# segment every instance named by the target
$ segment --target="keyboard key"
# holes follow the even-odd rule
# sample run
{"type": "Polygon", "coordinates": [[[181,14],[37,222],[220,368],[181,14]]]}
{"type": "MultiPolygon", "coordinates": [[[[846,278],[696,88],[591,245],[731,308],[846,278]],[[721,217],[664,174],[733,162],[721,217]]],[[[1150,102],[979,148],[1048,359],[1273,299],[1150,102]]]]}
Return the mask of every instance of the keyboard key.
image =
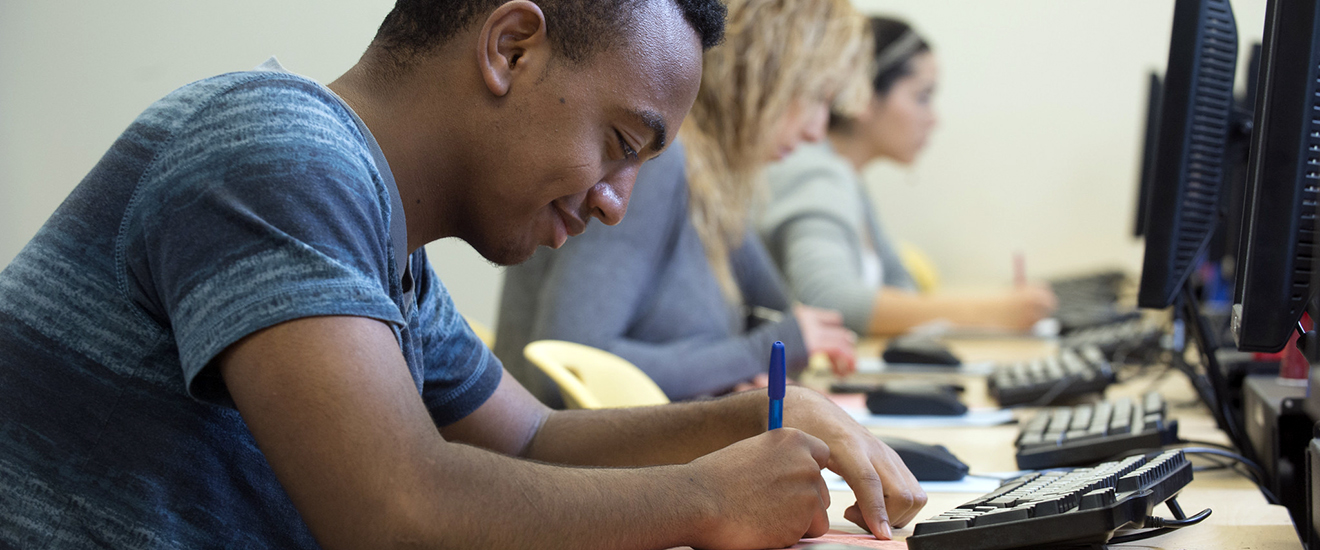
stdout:
{"type": "Polygon", "coordinates": [[[1047,443],[1044,439],[1043,434],[1037,433],[1024,433],[1018,441],[1018,445],[1021,447],[1035,446],[1047,443]]]}
{"type": "Polygon", "coordinates": [[[1080,502],[1079,509],[1083,510],[1087,510],[1106,507],[1115,503],[1115,493],[1113,487],[1106,487],[1093,490],[1083,495],[1080,502]]]}
{"type": "Polygon", "coordinates": [[[1093,413],[1092,408],[1088,406],[1080,406],[1073,409],[1072,420],[1068,431],[1086,431],[1091,425],[1093,413]]]}
{"type": "Polygon", "coordinates": [[[978,527],[1026,519],[1030,518],[1030,508],[1026,507],[1016,507],[993,511],[979,517],[975,518],[973,525],[978,527]]]}
{"type": "Polygon", "coordinates": [[[914,528],[913,535],[915,536],[932,534],[962,529],[968,527],[970,523],[965,519],[939,518],[933,518],[917,524],[914,528]]]}
{"type": "Polygon", "coordinates": [[[1165,411],[1165,406],[1161,395],[1156,392],[1149,392],[1144,399],[1144,408],[1148,411],[1159,411],[1162,415],[1165,411]]]}
{"type": "Polygon", "coordinates": [[[1036,500],[1033,505],[1032,517],[1040,517],[1059,514],[1063,511],[1062,504],[1063,497],[1054,496],[1044,500],[1036,500]]]}

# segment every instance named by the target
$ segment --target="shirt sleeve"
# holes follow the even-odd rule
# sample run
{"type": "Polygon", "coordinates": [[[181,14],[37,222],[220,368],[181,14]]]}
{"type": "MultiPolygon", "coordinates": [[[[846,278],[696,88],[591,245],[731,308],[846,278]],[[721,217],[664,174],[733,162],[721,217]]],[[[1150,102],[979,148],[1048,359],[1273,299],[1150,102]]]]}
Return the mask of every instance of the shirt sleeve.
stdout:
{"type": "Polygon", "coordinates": [[[350,114],[316,84],[268,73],[257,75],[206,100],[191,117],[177,127],[170,145],[160,153],[140,183],[126,216],[116,250],[124,260],[126,290],[143,309],[173,332],[187,390],[196,400],[233,406],[219,374],[206,366],[227,346],[258,330],[296,318],[325,315],[359,315],[398,325],[404,320],[391,294],[387,192],[350,114]]]}
{"type": "Polygon", "coordinates": [[[802,216],[785,223],[780,230],[785,275],[800,300],[808,305],[840,311],[848,328],[860,334],[867,333],[877,292],[864,282],[854,256],[858,251],[849,245],[849,239],[856,237],[835,220],[818,216],[802,216]]]}
{"type": "MultiPolygon", "coordinates": [[[[782,322],[764,324],[753,330],[732,335],[704,334],[662,339],[631,334],[630,328],[638,312],[649,305],[657,278],[677,276],[671,262],[680,239],[695,238],[695,231],[683,231],[689,224],[682,154],[674,150],[641,170],[627,216],[617,227],[594,227],[553,253],[553,259],[543,273],[528,341],[558,339],[583,343],[619,355],[644,371],[675,401],[725,390],[765,370],[772,341],[783,340],[794,353],[789,359],[795,368],[806,364],[798,323],[789,315],[782,322]]],[[[687,327],[694,319],[674,317],[665,322],[687,327]]],[[[711,309],[694,310],[679,315],[706,316],[711,309]]]]}
{"type": "Polygon", "coordinates": [[[806,304],[840,311],[848,328],[859,333],[867,333],[877,291],[864,281],[861,266],[862,237],[858,232],[864,221],[858,202],[860,198],[852,186],[851,175],[840,168],[826,163],[799,160],[800,164],[779,168],[771,181],[772,198],[760,220],[760,231],[795,297],[806,304]]]}
{"type": "Polygon", "coordinates": [[[420,248],[411,255],[415,274],[417,303],[417,329],[422,350],[424,367],[422,397],[436,425],[444,427],[463,418],[477,409],[492,395],[500,383],[503,372],[502,364],[476,335],[459,312],[448,292],[427,261],[424,248],[420,248]]]}

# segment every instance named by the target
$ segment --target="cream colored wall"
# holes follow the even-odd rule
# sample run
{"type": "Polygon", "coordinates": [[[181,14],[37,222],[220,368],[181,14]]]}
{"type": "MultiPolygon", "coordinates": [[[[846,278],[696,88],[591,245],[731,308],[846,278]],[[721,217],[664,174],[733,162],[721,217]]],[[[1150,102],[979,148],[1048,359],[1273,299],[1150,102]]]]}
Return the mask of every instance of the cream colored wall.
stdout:
{"type": "MultiPolygon", "coordinates": [[[[288,69],[328,83],[356,61],[394,1],[390,0],[227,0],[219,3],[170,0],[127,0],[116,2],[51,2],[39,0],[0,0],[0,267],[7,264],[125,128],[148,104],[185,83],[224,72],[250,69],[275,54],[288,69]]],[[[481,321],[493,323],[502,274],[462,242],[446,241],[427,246],[434,264],[461,309],[481,321]]]]}
{"type": "MultiPolygon", "coordinates": [[[[927,153],[910,172],[879,165],[867,172],[890,233],[921,245],[934,257],[952,287],[1008,284],[1013,250],[1025,252],[1030,274],[1041,276],[1110,265],[1138,267],[1141,248],[1128,239],[1147,69],[1165,64],[1172,0],[855,0],[864,10],[896,13],[912,19],[937,47],[945,76],[937,99],[943,122],[927,153]]],[[[4,0],[0,2],[0,265],[6,265],[133,118],[153,101],[183,83],[222,72],[249,68],[275,54],[292,70],[328,82],[354,62],[392,3],[387,0],[311,0],[196,2],[137,0],[68,3],[33,0],[4,0]]],[[[502,273],[459,242],[446,241],[428,246],[432,261],[463,311],[483,322],[493,323],[502,273]]],[[[1235,7],[1243,40],[1259,38],[1265,2],[1238,0],[1235,7]]]]}
{"type": "MultiPolygon", "coordinates": [[[[1173,6],[1170,0],[1061,1],[1057,0],[854,0],[865,12],[897,15],[913,23],[933,44],[943,73],[936,101],[941,122],[925,154],[910,169],[880,162],[865,171],[873,196],[890,236],[915,243],[933,257],[950,287],[1006,286],[1012,281],[1013,252],[1024,253],[1029,277],[1055,276],[1114,266],[1138,273],[1144,248],[1131,235],[1146,105],[1147,73],[1166,65],[1173,6]]],[[[1264,0],[1234,0],[1244,70],[1249,45],[1260,40],[1264,16],[1264,0]]]]}

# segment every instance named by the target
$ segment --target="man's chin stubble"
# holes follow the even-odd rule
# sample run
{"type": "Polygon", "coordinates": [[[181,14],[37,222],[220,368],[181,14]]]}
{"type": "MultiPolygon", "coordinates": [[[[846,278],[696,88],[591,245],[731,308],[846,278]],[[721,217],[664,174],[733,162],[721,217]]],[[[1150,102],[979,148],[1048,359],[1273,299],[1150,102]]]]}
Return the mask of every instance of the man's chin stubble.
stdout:
{"type": "Polygon", "coordinates": [[[529,260],[538,248],[534,245],[529,246],[521,244],[504,243],[500,245],[477,248],[478,252],[489,262],[497,267],[510,267],[529,260]]]}

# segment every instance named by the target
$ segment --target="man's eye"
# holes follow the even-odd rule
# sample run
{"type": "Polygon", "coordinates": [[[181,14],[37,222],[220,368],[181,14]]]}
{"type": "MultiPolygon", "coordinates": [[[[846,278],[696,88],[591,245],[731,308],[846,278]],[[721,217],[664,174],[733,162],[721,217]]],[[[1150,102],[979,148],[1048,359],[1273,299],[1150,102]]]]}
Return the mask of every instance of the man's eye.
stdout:
{"type": "Polygon", "coordinates": [[[627,142],[619,131],[615,129],[615,133],[622,151],[625,157],[630,160],[634,160],[638,158],[638,154],[627,142]]]}

